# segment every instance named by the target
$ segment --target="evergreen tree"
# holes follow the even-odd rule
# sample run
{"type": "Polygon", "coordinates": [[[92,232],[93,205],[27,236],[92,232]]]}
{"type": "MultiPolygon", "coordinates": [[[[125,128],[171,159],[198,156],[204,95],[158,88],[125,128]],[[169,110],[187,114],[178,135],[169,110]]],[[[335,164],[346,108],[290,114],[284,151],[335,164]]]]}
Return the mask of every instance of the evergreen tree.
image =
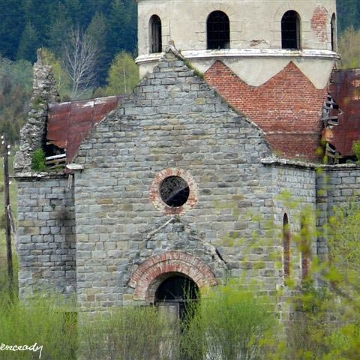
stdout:
{"type": "Polygon", "coordinates": [[[86,31],[86,35],[92,38],[98,50],[97,63],[96,76],[94,80],[96,86],[100,86],[104,84],[104,80],[106,76],[111,60],[111,53],[106,46],[106,40],[108,33],[108,28],[106,19],[104,15],[100,12],[96,12],[89,25],[86,31]]]}
{"type": "Polygon", "coordinates": [[[0,24],[0,55],[8,58],[14,60],[18,51],[19,41],[24,28],[24,18],[23,13],[21,9],[21,3],[17,0],[0,0],[0,6],[2,14],[0,24]]]}
{"type": "Polygon", "coordinates": [[[17,59],[27,59],[32,62],[36,62],[36,50],[39,46],[39,41],[37,32],[31,22],[28,22],[26,25],[20,40],[20,42],[17,55],[17,59]]]}
{"type": "Polygon", "coordinates": [[[337,12],[338,26],[338,30],[340,34],[346,29],[352,26],[354,29],[358,29],[360,26],[360,4],[358,0],[337,0],[337,12]]]}
{"type": "Polygon", "coordinates": [[[74,27],[74,25],[66,7],[64,4],[59,2],[55,5],[50,13],[49,20],[50,18],[48,29],[48,36],[47,47],[53,51],[57,56],[60,56],[61,52],[62,45],[64,40],[69,34],[70,29],[74,27]]]}

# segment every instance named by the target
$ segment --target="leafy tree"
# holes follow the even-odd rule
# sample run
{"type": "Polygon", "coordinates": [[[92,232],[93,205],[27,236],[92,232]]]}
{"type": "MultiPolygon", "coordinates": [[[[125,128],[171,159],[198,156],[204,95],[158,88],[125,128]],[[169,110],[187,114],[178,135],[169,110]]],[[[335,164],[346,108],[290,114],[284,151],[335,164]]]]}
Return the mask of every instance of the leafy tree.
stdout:
{"type": "Polygon", "coordinates": [[[130,54],[125,52],[122,52],[117,55],[113,61],[109,70],[107,81],[108,81],[108,84],[101,92],[102,95],[129,94],[137,84],[139,81],[139,75],[138,68],[134,60],[130,54]]]}

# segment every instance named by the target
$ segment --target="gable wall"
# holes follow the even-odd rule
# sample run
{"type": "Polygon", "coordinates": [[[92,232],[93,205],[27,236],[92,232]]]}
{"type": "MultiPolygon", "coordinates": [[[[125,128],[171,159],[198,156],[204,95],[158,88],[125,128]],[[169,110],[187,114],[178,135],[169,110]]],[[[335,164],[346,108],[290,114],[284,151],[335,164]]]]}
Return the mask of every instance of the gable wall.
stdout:
{"type": "MultiPolygon", "coordinates": [[[[259,221],[252,218],[256,213],[267,219],[272,215],[271,171],[261,164],[260,159],[270,154],[269,149],[258,128],[234,112],[199,78],[178,59],[169,53],[166,62],[161,62],[154,72],[137,87],[133,96],[121,107],[97,126],[88,140],[83,143],[75,161],[84,167],[83,171],[75,174],[75,193],[77,232],[77,266],[78,300],[83,306],[121,304],[133,298],[134,290],[127,285],[138,265],[153,255],[169,251],[187,252],[207,263],[219,279],[221,275],[214,250],[212,255],[204,250],[209,246],[216,246],[231,269],[232,275],[237,276],[246,269],[239,262],[259,262],[257,255],[248,260],[245,254],[246,248],[256,251],[241,239],[250,240],[255,230],[262,235],[265,231],[259,221]],[[152,187],[158,176],[165,168],[188,173],[196,186],[193,206],[177,214],[170,209],[158,210],[152,200],[152,187]],[[185,230],[172,230],[167,223],[173,216],[184,225],[185,230]]],[[[271,279],[273,290],[280,273],[272,272],[265,280],[271,279]]],[[[254,263],[252,276],[264,279],[261,274],[266,270],[256,268],[254,263]]],[[[266,264],[273,269],[274,265],[266,264]]]]}

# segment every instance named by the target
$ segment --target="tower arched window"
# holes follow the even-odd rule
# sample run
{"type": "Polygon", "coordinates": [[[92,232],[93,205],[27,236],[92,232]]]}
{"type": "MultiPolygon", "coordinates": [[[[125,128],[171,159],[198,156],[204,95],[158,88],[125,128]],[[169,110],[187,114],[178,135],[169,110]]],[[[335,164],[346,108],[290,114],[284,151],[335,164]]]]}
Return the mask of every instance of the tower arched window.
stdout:
{"type": "Polygon", "coordinates": [[[311,244],[310,244],[308,223],[306,218],[304,215],[301,219],[301,240],[300,244],[301,256],[301,275],[303,280],[307,278],[309,273],[310,260],[311,256],[311,244]]]}
{"type": "Polygon", "coordinates": [[[286,278],[290,276],[290,264],[291,266],[290,259],[291,237],[288,218],[287,214],[284,214],[283,221],[283,267],[284,275],[286,278]]]}
{"type": "Polygon", "coordinates": [[[285,13],[282,18],[281,23],[282,49],[300,49],[300,18],[297,12],[290,10],[285,13]]]}
{"type": "Polygon", "coordinates": [[[207,49],[230,49],[230,24],[228,16],[224,12],[220,11],[214,11],[208,16],[207,23],[207,49]]]}
{"type": "Polygon", "coordinates": [[[154,15],[150,18],[149,27],[149,36],[150,42],[149,46],[150,50],[150,53],[157,53],[162,52],[162,27],[161,20],[158,15],[154,15]]]}
{"type": "Polygon", "coordinates": [[[332,51],[336,51],[337,49],[336,41],[337,37],[336,30],[336,16],[337,15],[333,14],[331,20],[331,49],[332,51]]]}

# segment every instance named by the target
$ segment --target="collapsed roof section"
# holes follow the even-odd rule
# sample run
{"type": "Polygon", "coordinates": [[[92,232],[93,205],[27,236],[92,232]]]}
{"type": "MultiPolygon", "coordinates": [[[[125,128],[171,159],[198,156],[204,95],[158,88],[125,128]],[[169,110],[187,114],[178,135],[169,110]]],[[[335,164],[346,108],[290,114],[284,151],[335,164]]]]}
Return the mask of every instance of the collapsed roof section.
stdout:
{"type": "Polygon", "coordinates": [[[74,157],[82,141],[87,138],[93,126],[100,122],[105,116],[113,110],[121,103],[125,96],[113,96],[88,100],[66,102],[51,105],[49,109],[47,122],[46,145],[53,145],[58,149],[66,154],[66,163],[70,163],[74,157]]]}
{"type": "Polygon", "coordinates": [[[327,131],[326,140],[337,153],[340,158],[340,162],[353,157],[354,155],[352,148],[353,142],[360,140],[360,69],[353,69],[349,70],[333,70],[332,79],[329,89],[329,94],[338,108],[338,117],[336,121],[327,126],[327,131]]]}

